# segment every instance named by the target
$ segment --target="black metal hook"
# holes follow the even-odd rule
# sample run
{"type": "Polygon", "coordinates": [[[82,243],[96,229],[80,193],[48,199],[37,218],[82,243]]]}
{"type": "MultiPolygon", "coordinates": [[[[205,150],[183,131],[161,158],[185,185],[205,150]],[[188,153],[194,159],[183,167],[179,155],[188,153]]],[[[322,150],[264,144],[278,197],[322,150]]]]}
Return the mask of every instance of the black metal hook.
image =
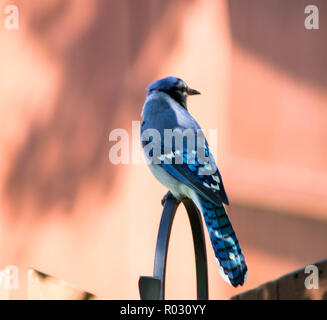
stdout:
{"type": "MultiPolygon", "coordinates": [[[[167,256],[169,240],[174,217],[180,202],[179,202],[173,197],[168,196],[165,200],[157,240],[154,265],[154,272],[153,277],[141,276],[139,280],[139,286],[140,296],[142,300],[164,300],[165,296],[165,280],[167,256]]],[[[187,211],[191,227],[195,254],[197,285],[197,300],[208,300],[208,283],[207,260],[204,234],[202,221],[200,212],[191,200],[187,199],[182,201],[187,211]]]]}

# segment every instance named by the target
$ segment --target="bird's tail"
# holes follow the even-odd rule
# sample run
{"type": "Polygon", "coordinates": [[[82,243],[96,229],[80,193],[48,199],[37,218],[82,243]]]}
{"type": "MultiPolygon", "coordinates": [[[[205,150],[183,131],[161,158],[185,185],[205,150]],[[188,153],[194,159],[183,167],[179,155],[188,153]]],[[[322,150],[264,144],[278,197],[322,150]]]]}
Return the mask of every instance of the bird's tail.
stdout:
{"type": "Polygon", "coordinates": [[[223,205],[219,206],[215,205],[203,198],[200,198],[199,200],[211,241],[213,247],[219,270],[224,280],[236,287],[239,285],[243,285],[247,277],[247,266],[241,249],[234,231],[225,210],[223,205]]]}

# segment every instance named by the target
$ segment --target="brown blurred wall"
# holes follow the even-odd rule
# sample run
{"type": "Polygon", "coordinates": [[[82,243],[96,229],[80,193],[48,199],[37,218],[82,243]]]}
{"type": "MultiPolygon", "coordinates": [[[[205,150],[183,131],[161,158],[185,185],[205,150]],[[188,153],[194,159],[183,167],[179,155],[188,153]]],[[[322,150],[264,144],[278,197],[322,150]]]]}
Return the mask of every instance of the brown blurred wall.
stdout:
{"type": "MultiPolygon", "coordinates": [[[[203,94],[189,101],[189,109],[203,128],[218,128],[218,150],[217,159],[231,203],[228,210],[246,256],[250,271],[248,281],[242,288],[232,289],[220,277],[208,242],[210,299],[224,299],[326,256],[327,224],[326,180],[327,168],[325,141],[327,137],[326,112],[326,70],[324,66],[327,10],[325,1],[237,0],[225,1],[197,0],[191,1],[143,0],[103,1],[85,0],[82,7],[77,0],[52,0],[45,3],[8,0],[0,4],[1,12],[7,4],[17,4],[20,14],[20,29],[12,32],[0,26],[0,107],[1,166],[0,177],[1,210],[0,245],[0,269],[10,264],[18,265],[20,272],[20,291],[12,293],[14,297],[26,297],[26,267],[30,266],[63,279],[102,298],[115,299],[138,299],[138,276],[152,274],[156,235],[161,213],[160,201],[166,190],[153,177],[145,165],[112,165],[107,157],[112,143],[108,141],[109,132],[117,127],[131,131],[131,121],[139,120],[147,83],[169,74],[179,76],[203,94]],[[304,25],[304,6],[316,3],[320,10],[320,30],[305,30],[304,25]]],[[[194,258],[187,218],[182,208],[176,217],[170,246],[167,280],[167,298],[195,298],[194,258]]]]}

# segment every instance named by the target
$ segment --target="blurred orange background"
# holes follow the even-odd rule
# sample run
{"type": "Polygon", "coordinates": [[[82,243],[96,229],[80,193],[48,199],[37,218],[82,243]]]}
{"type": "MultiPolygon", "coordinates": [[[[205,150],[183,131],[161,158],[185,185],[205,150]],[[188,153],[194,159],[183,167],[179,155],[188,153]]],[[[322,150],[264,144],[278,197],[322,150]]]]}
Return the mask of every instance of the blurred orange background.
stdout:
{"type": "MultiPolygon", "coordinates": [[[[114,143],[108,141],[109,133],[116,127],[132,131],[132,121],[139,120],[146,93],[145,88],[152,81],[168,75],[178,76],[203,94],[189,99],[189,109],[203,128],[218,128],[217,160],[231,204],[228,210],[248,263],[250,277],[243,287],[234,290],[220,278],[207,236],[209,271],[209,295],[211,299],[225,299],[327,256],[327,103],[326,36],[327,2],[322,0],[218,0],[122,0],[118,1],[92,0],[49,0],[45,2],[7,0],[0,3],[1,12],[11,3],[19,8],[19,30],[8,30],[0,23],[0,136],[1,140],[0,177],[0,270],[9,265],[17,265],[20,271],[20,289],[11,293],[14,298],[26,298],[27,267],[32,267],[67,281],[75,286],[93,293],[100,299],[139,299],[138,282],[139,275],[152,275],[155,244],[162,209],[160,201],[166,190],[153,177],[145,164],[115,165],[109,162],[109,151],[114,143]],[[306,30],[304,7],[313,3],[319,7],[320,30],[306,30]]],[[[170,299],[196,299],[193,247],[187,216],[181,206],[174,222],[169,252],[166,296],[170,299]]]]}

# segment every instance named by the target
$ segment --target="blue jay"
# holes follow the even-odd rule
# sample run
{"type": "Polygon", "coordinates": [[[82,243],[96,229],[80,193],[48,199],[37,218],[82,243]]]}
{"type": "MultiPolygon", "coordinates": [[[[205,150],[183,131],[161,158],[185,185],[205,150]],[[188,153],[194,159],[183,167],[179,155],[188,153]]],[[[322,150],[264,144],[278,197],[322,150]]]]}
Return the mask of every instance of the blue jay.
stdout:
{"type": "Polygon", "coordinates": [[[203,214],[210,238],[220,273],[225,281],[234,286],[243,285],[247,277],[247,266],[241,249],[234,231],[224,208],[224,204],[230,205],[224,187],[221,176],[211,153],[206,138],[198,139],[202,132],[197,122],[190,114],[187,109],[187,95],[201,94],[196,90],[190,89],[183,80],[175,77],[167,77],[154,82],[147,87],[148,92],[142,112],[141,137],[142,144],[149,167],[154,176],[169,189],[169,195],[180,201],[185,197],[191,199],[203,214]],[[172,136],[171,143],[166,143],[166,133],[169,129],[173,132],[192,132],[195,140],[193,144],[183,136],[180,144],[176,136],[172,136]]]}

